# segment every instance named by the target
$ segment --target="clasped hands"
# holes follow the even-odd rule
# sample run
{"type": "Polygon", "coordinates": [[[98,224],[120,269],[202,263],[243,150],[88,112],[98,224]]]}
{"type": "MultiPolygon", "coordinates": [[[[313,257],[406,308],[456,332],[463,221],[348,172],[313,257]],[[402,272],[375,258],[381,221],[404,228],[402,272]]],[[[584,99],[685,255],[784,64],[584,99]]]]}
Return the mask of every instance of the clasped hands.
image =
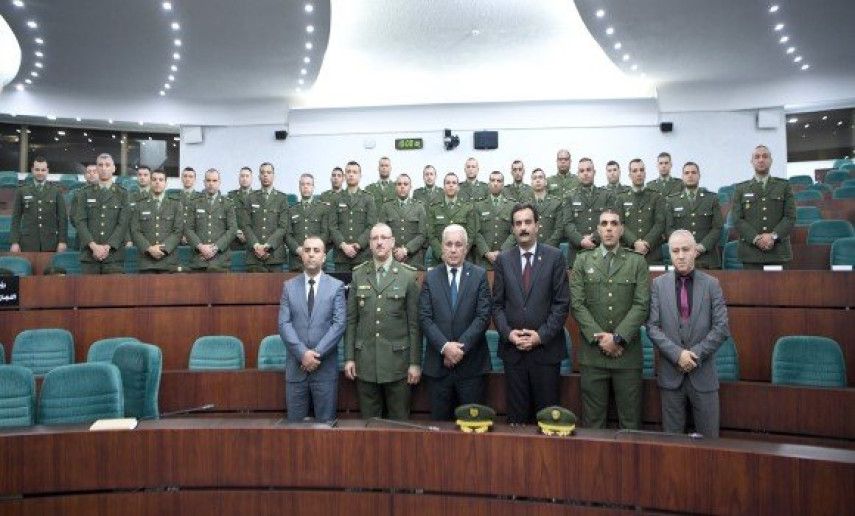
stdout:
{"type": "Polygon", "coordinates": [[[614,333],[602,332],[593,334],[593,336],[596,340],[599,347],[604,354],[612,358],[619,358],[623,353],[623,347],[614,342],[614,333]]]}
{"type": "Polygon", "coordinates": [[[770,251],[774,246],[775,240],[772,233],[760,233],[754,240],[754,245],[760,249],[764,251],[770,251]]]}
{"type": "Polygon", "coordinates": [[[519,330],[512,330],[509,335],[509,340],[519,351],[528,351],[542,343],[539,335],[536,330],[522,329],[519,330]]]}
{"type": "Polygon", "coordinates": [[[697,354],[689,350],[682,350],[678,358],[678,366],[682,372],[686,373],[690,372],[697,367],[698,363],[697,362],[699,358],[697,354]]]}

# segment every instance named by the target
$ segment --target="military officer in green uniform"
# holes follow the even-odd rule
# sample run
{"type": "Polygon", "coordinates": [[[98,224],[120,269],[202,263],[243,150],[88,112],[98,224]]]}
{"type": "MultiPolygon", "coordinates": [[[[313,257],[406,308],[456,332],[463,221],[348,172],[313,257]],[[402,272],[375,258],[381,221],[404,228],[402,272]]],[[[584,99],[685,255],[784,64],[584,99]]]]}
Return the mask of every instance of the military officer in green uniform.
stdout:
{"type": "Polygon", "coordinates": [[[247,244],[246,263],[248,272],[280,272],[287,258],[285,235],[290,223],[290,214],[287,196],[273,187],[274,177],[274,166],[268,161],[259,166],[260,189],[252,192],[246,202],[242,220],[242,229],[246,237],[247,244]]]}
{"type": "MultiPolygon", "coordinates": [[[[194,168],[188,166],[183,169],[180,176],[182,187],[181,191],[171,193],[170,197],[180,202],[182,206],[184,214],[185,226],[195,216],[193,212],[197,200],[205,196],[204,192],[199,192],[195,190],[196,172],[194,168]]],[[[187,244],[186,235],[182,239],[182,244],[187,244]]]]}
{"type": "MultiPolygon", "coordinates": [[[[227,193],[227,198],[231,201],[235,208],[237,214],[246,214],[246,202],[252,190],[252,169],[246,165],[239,170],[238,178],[239,188],[232,190],[227,193]]],[[[246,249],[246,238],[240,226],[235,238],[230,245],[230,249],[238,250],[242,250],[246,249]]],[[[241,225],[239,219],[239,226],[241,225]]]]}
{"type": "Polygon", "coordinates": [[[628,186],[620,183],[620,166],[616,161],[612,160],[607,162],[606,167],[607,184],[604,188],[609,191],[615,196],[627,192],[632,189],[628,186]]]}
{"type": "Polygon", "coordinates": [[[128,190],[127,194],[129,207],[129,224],[128,233],[126,236],[126,246],[129,247],[133,245],[132,238],[130,231],[130,222],[137,204],[142,201],[151,197],[151,178],[152,172],[149,166],[143,165],[139,165],[136,172],[137,182],[138,189],[134,190],[128,190]]]}
{"type": "Polygon", "coordinates": [[[459,194],[460,200],[465,203],[469,202],[473,203],[486,198],[488,194],[488,188],[486,183],[478,180],[479,168],[479,162],[474,158],[470,157],[465,161],[464,170],[466,176],[466,180],[459,184],[459,194]]]}
{"type": "Polygon", "coordinates": [[[615,205],[624,223],[624,228],[621,243],[626,247],[645,257],[648,264],[661,264],[662,260],[661,248],[666,222],[666,212],[665,201],[660,194],[645,187],[646,168],[642,160],[637,158],[629,162],[629,174],[632,185],[631,190],[616,197],[615,205]]]}
{"type": "Polygon", "coordinates": [[[116,168],[111,155],[105,153],[98,156],[96,163],[98,168],[99,184],[86,187],[85,191],[78,197],[74,215],[81,249],[81,266],[83,274],[123,273],[124,246],[129,224],[129,210],[126,191],[112,180],[116,168]]]}
{"type": "Polygon", "coordinates": [[[190,266],[194,272],[228,272],[230,265],[230,256],[228,246],[233,239],[238,227],[234,205],[226,198],[219,193],[220,175],[216,169],[209,169],[205,174],[205,193],[196,200],[190,213],[189,218],[185,219],[185,238],[194,251],[190,266]]]}
{"type": "Polygon", "coordinates": [[[49,167],[47,161],[41,157],[36,157],[31,168],[32,180],[26,182],[17,188],[11,220],[10,235],[10,252],[42,252],[65,251],[67,247],[67,231],[68,220],[65,202],[61,191],[55,185],[48,182],[49,167]]]}
{"type": "Polygon", "coordinates": [[[130,232],[133,243],[140,252],[139,269],[141,273],[161,273],[176,272],[178,265],[178,255],[174,251],[180,242],[184,229],[183,209],[179,202],[165,196],[166,182],[166,172],[159,169],[150,173],[151,195],[136,203],[130,214],[130,232]]]}
{"type": "Polygon", "coordinates": [[[579,178],[570,172],[571,164],[571,155],[568,149],[560,149],[557,153],[556,159],[557,171],[556,175],[548,178],[547,185],[549,194],[558,198],[563,199],[573,190],[580,185],[579,178]]]}
{"type": "Polygon", "coordinates": [[[302,246],[308,236],[318,237],[324,242],[328,241],[329,205],[319,200],[315,200],[313,195],[314,189],[314,177],[308,173],[303,173],[299,179],[300,202],[290,207],[290,221],[285,237],[289,255],[289,270],[298,272],[303,270],[302,255],[302,246]]]}
{"type": "Polygon", "coordinates": [[[443,179],[444,198],[427,208],[427,232],[429,243],[434,260],[439,261],[442,254],[442,247],[441,242],[443,229],[450,224],[458,224],[466,228],[468,242],[473,245],[477,232],[477,218],[474,204],[465,202],[460,198],[458,178],[455,173],[449,172],[443,179]]]}
{"type": "Polygon", "coordinates": [[[426,208],[435,202],[441,200],[444,194],[443,189],[435,184],[436,180],[436,169],[431,165],[426,165],[423,170],[423,180],[425,186],[415,189],[412,196],[413,200],[422,202],[426,208]]]}
{"type": "Polygon", "coordinates": [[[607,208],[613,208],[614,202],[612,194],[606,190],[594,186],[595,169],[592,160],[588,158],[582,158],[578,164],[578,174],[579,186],[573,190],[563,199],[562,212],[564,231],[564,235],[569,242],[569,249],[568,264],[573,262],[577,253],[582,250],[588,250],[596,248],[600,243],[597,228],[600,213],[607,208]]]}
{"type": "Polygon", "coordinates": [[[492,270],[492,266],[500,252],[511,248],[517,243],[512,233],[512,221],[511,212],[516,202],[507,198],[504,194],[504,177],[502,173],[494,170],[489,177],[489,198],[476,203],[475,209],[478,219],[476,240],[474,248],[476,263],[488,270],[492,270]]]}
{"type": "Polygon", "coordinates": [[[619,424],[622,429],[639,429],[641,424],[643,356],[639,330],[647,319],[650,294],[648,264],[640,255],[621,248],[619,242],[623,227],[619,215],[615,210],[607,209],[600,214],[598,230],[602,244],[595,249],[581,251],[573,265],[570,282],[572,313],[579,326],[581,338],[578,354],[581,372],[581,391],[585,426],[592,428],[605,428],[610,385],[614,392],[619,424]]]}
{"type": "Polygon", "coordinates": [[[395,261],[392,254],[395,244],[391,228],[379,222],[370,231],[371,258],[354,269],[348,297],[344,373],[348,379],[357,381],[357,391],[362,418],[380,417],[401,420],[409,417],[411,385],[419,383],[421,375],[422,339],[419,323],[419,290],[416,268],[395,261]]]}
{"type": "Polygon", "coordinates": [[[770,176],[772,158],[769,149],[763,145],[759,145],[753,150],[751,162],[754,168],[754,178],[735,185],[732,207],[732,218],[739,234],[738,255],[745,269],[761,269],[765,265],[784,265],[792,259],[790,233],[795,222],[795,205],[793,193],[789,182],[785,179],[770,176]]]}
{"type": "Polygon", "coordinates": [[[721,261],[720,238],[723,225],[723,218],[717,194],[699,187],[700,174],[699,167],[695,162],[687,162],[682,168],[682,179],[685,186],[683,192],[669,196],[666,200],[666,237],[670,237],[671,233],[678,229],[685,229],[691,232],[697,243],[698,254],[695,264],[697,268],[706,269],[721,269],[721,261]]]}
{"type": "Polygon", "coordinates": [[[361,167],[356,161],[349,161],[345,167],[345,173],[347,188],[338,195],[330,213],[330,237],[335,247],[335,271],[350,271],[355,266],[363,262],[370,254],[368,247],[370,229],[377,221],[377,211],[374,198],[371,194],[359,189],[359,184],[361,177],[361,167]]]}
{"type": "Polygon", "coordinates": [[[554,247],[559,247],[564,235],[564,230],[562,220],[561,199],[549,194],[547,190],[547,181],[545,173],[542,169],[537,168],[532,171],[531,179],[533,190],[532,202],[537,209],[539,214],[538,227],[538,242],[542,242],[554,247]]]}
{"type": "Polygon", "coordinates": [[[681,180],[677,178],[671,177],[672,163],[671,155],[667,152],[661,152],[657,157],[657,165],[659,177],[651,181],[647,184],[647,188],[657,192],[665,198],[682,191],[683,189],[683,184],[681,180]]]}
{"type": "Polygon", "coordinates": [[[504,186],[503,194],[507,198],[518,203],[531,202],[533,195],[533,190],[531,186],[524,183],[524,178],[525,170],[524,163],[520,160],[516,160],[512,162],[511,171],[513,179],[512,183],[504,186]]]}
{"type": "Polygon", "coordinates": [[[406,174],[400,174],[396,180],[396,189],[397,199],[385,203],[380,210],[379,221],[388,225],[392,230],[397,247],[393,250],[393,256],[396,261],[407,264],[419,270],[424,270],[424,254],[427,243],[426,236],[426,211],[423,203],[409,199],[409,195],[411,187],[411,178],[406,174]]]}
{"type": "Polygon", "coordinates": [[[97,185],[99,183],[98,172],[98,166],[94,163],[86,163],[84,171],[84,180],[86,184],[85,186],[74,190],[67,205],[68,213],[68,222],[76,229],[76,221],[74,215],[79,198],[82,196],[87,186],[97,185]]]}
{"type": "Polygon", "coordinates": [[[331,172],[330,179],[332,188],[321,193],[319,200],[331,208],[337,203],[337,196],[343,191],[344,179],[344,172],[341,167],[334,167],[331,172]]]}
{"type": "Polygon", "coordinates": [[[379,180],[365,187],[365,191],[374,196],[376,206],[378,210],[387,202],[396,199],[396,192],[395,183],[390,179],[391,173],[391,160],[387,157],[381,157],[378,163],[378,168],[379,180]]]}

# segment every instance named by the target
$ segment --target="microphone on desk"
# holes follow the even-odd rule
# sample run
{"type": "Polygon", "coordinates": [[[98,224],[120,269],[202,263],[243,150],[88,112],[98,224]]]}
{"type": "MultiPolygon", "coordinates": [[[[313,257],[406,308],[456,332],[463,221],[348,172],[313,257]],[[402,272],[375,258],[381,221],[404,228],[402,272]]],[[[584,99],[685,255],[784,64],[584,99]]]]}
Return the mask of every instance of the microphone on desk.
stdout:
{"type": "Polygon", "coordinates": [[[686,434],[680,433],[674,433],[646,430],[620,429],[615,433],[615,438],[621,434],[653,435],[660,436],[669,436],[687,438],[694,440],[699,440],[704,439],[704,435],[696,432],[686,434]]]}
{"type": "MultiPolygon", "coordinates": [[[[181,415],[190,414],[192,413],[209,411],[215,408],[215,404],[211,403],[195,407],[182,409],[170,412],[164,413],[160,415],[160,419],[181,415]]],[[[147,416],[145,417],[139,418],[140,420],[155,419],[153,416],[147,416]]]]}

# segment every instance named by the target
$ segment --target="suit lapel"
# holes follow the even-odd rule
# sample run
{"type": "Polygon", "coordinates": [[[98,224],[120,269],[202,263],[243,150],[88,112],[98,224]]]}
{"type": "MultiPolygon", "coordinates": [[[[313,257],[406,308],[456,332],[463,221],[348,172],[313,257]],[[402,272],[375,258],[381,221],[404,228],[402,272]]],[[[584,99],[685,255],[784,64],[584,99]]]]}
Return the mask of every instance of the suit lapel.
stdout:
{"type": "MultiPolygon", "coordinates": [[[[471,270],[471,264],[464,262],[461,267],[459,273],[460,275],[458,285],[459,285],[458,292],[458,304],[461,299],[465,299],[471,282],[470,278],[471,270]]],[[[446,285],[449,290],[449,300],[450,298],[450,288],[446,280],[446,285]]],[[[455,309],[452,316],[456,313],[455,309]]]]}
{"type": "Polygon", "coordinates": [[[705,281],[701,274],[697,271],[696,271],[693,278],[692,299],[692,310],[690,316],[690,336],[694,330],[697,321],[699,317],[700,311],[701,301],[703,297],[703,292],[705,288],[705,281]]]}
{"type": "Polygon", "coordinates": [[[532,256],[532,270],[531,287],[525,296],[526,301],[531,294],[534,289],[534,286],[538,284],[538,280],[542,269],[544,268],[542,259],[543,251],[543,244],[539,244],[537,248],[536,252],[534,256],[532,256]]]}
{"type": "MultiPolygon", "coordinates": [[[[444,263],[442,266],[436,268],[436,273],[440,284],[443,291],[443,298],[447,300],[448,306],[451,307],[450,288],[448,277],[448,272],[447,267],[444,263]]],[[[459,298],[459,291],[458,293],[458,300],[459,298]]]]}
{"type": "Polygon", "coordinates": [[[521,264],[522,264],[519,245],[513,247],[509,254],[512,273],[514,276],[515,282],[519,289],[522,298],[525,299],[527,295],[523,288],[522,279],[522,273],[521,264]]]}
{"type": "MultiPolygon", "coordinates": [[[[293,294],[296,299],[302,301],[307,299],[307,294],[305,288],[305,284],[306,278],[305,274],[301,274],[303,275],[298,276],[298,281],[294,282],[293,294]]],[[[308,317],[308,308],[307,303],[299,302],[295,302],[292,306],[297,305],[304,316],[308,317]]]]}

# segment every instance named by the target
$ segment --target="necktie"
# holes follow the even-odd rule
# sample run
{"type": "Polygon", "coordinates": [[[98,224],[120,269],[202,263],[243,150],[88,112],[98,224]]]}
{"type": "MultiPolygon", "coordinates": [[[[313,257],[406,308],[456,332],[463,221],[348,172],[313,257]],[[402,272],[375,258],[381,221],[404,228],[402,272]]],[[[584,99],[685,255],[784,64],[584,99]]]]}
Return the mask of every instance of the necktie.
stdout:
{"type": "Polygon", "coordinates": [[[531,283],[532,267],[531,262],[532,252],[525,252],[524,255],[526,262],[523,271],[522,278],[524,291],[527,293],[531,287],[531,283]]]}
{"type": "Polygon", "coordinates": [[[215,196],[213,195],[209,195],[209,205],[212,206],[213,206],[215,198],[215,196]]]}
{"type": "Polygon", "coordinates": [[[156,200],[156,210],[159,211],[160,211],[161,204],[162,198],[160,197],[159,196],[156,200]]]}
{"type": "Polygon", "coordinates": [[[384,276],[385,270],[386,269],[382,266],[377,267],[377,282],[379,286],[379,284],[384,276]]]}
{"type": "Polygon", "coordinates": [[[456,274],[458,269],[453,266],[450,270],[452,275],[450,287],[450,291],[452,310],[456,309],[458,293],[458,290],[456,278],[456,274]]]}
{"type": "Polygon", "coordinates": [[[310,278],[308,281],[309,287],[308,298],[307,303],[309,316],[311,316],[313,309],[315,298],[314,288],[315,280],[310,278]]]}
{"type": "Polygon", "coordinates": [[[612,273],[612,266],[614,254],[610,251],[606,253],[605,258],[606,270],[609,275],[613,274],[612,273]]]}
{"type": "Polygon", "coordinates": [[[690,315],[690,310],[688,296],[688,291],[686,283],[687,277],[681,275],[680,280],[679,303],[681,320],[685,323],[689,321],[690,315]]]}

